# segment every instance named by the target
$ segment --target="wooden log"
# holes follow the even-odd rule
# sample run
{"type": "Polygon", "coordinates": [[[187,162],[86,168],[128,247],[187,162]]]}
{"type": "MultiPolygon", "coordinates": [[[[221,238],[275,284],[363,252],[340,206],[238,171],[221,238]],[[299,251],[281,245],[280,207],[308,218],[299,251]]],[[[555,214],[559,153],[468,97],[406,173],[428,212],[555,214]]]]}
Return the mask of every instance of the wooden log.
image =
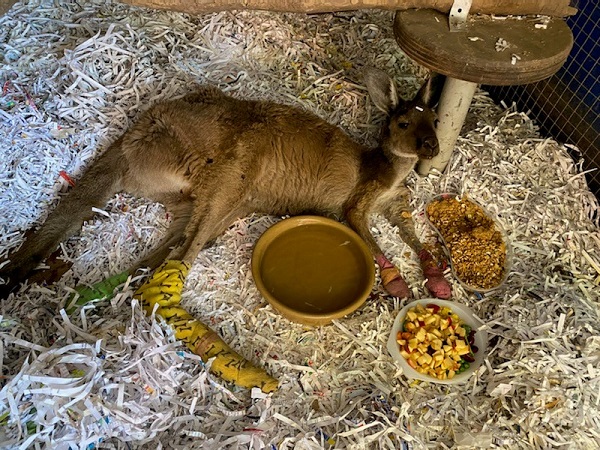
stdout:
{"type": "MultiPolygon", "coordinates": [[[[450,11],[454,0],[121,0],[132,5],[161,9],[166,9],[195,14],[227,10],[244,10],[248,9],[287,12],[318,13],[364,9],[376,9],[399,10],[418,8],[434,9],[446,13],[450,11]]],[[[562,17],[576,14],[577,9],[569,6],[570,0],[473,0],[470,13],[506,15],[533,15],[538,14],[562,17]]]]}
{"type": "Polygon", "coordinates": [[[2,15],[6,13],[17,1],[18,0],[0,0],[0,15],[2,15]]]}

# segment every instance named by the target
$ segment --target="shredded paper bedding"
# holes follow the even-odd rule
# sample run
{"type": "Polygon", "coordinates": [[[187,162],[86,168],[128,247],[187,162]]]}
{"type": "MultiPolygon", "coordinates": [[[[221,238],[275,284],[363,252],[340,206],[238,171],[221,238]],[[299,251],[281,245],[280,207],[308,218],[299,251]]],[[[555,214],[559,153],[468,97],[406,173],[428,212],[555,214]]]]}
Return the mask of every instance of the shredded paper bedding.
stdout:
{"type": "MultiPolygon", "coordinates": [[[[389,297],[376,285],[368,302],[358,312],[321,328],[308,328],[282,318],[259,296],[249,269],[252,249],[260,234],[282,218],[256,215],[240,219],[193,263],[181,301],[194,316],[211,326],[230,346],[280,380],[280,390],[272,394],[233,387],[210,374],[201,359],[188,351],[158,317],[146,316],[132,295],[143,274],[128,280],[111,299],[73,308],[74,286],[96,283],[127,268],[139,255],[159,241],[170,221],[163,206],[120,193],[85,226],[80,234],[63,244],[64,254],[74,264],[57,285],[30,285],[2,300],[0,314],[0,449],[74,449],[370,449],[531,448],[592,449],[600,447],[600,239],[597,200],[587,187],[577,151],[544,137],[526,114],[495,105],[486,93],[478,90],[447,172],[408,178],[418,235],[427,243],[436,238],[424,219],[424,203],[445,190],[466,193],[496,215],[507,231],[514,251],[514,264],[505,286],[484,295],[468,292],[451,276],[454,300],[470,306],[484,323],[490,339],[486,360],[466,384],[451,386],[408,380],[384,348],[395,316],[406,301],[389,297]]],[[[224,12],[196,16],[137,8],[107,1],[39,1],[17,3],[0,21],[0,260],[22,242],[24,231],[41,222],[72,180],[150,104],[182,95],[202,83],[213,83],[234,96],[274,100],[303,107],[338,125],[361,142],[374,143],[381,118],[369,100],[361,78],[361,68],[372,65],[393,74],[403,95],[412,96],[427,73],[402,54],[391,33],[392,13],[377,10],[315,15],[256,12],[224,12]]],[[[370,224],[377,240],[405,276],[416,298],[428,298],[417,257],[383,218],[375,216],[370,224]]]]}

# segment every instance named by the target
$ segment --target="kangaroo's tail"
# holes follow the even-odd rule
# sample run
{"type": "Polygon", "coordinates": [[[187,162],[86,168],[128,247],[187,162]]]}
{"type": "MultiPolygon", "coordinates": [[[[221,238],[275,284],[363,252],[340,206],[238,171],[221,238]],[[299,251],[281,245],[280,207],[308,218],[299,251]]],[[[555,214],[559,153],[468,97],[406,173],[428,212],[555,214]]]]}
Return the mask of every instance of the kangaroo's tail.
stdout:
{"type": "Polygon", "coordinates": [[[63,197],[57,206],[49,215],[47,219],[37,230],[28,232],[26,239],[20,249],[9,256],[9,263],[0,270],[0,278],[6,283],[0,286],[0,298],[4,298],[22,282],[26,280],[39,263],[45,260],[62,241],[76,233],[81,228],[83,221],[93,217],[92,207],[103,207],[110,198],[120,191],[124,174],[127,170],[127,163],[121,148],[122,138],[116,141],[100,156],[96,159],[70,192],[63,197]]]}

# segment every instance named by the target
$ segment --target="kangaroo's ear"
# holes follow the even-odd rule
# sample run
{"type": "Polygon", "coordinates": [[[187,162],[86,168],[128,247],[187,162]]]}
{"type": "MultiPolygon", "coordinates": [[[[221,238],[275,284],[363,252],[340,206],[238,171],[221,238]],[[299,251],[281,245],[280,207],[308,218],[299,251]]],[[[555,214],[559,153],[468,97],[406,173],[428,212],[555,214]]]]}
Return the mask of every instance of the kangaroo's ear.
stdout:
{"type": "Polygon", "coordinates": [[[364,80],[370,96],[376,107],[387,114],[391,113],[399,104],[399,99],[396,86],[394,82],[386,72],[373,68],[367,68],[364,73],[364,80]]]}
{"type": "Polygon", "coordinates": [[[419,100],[430,108],[434,108],[439,102],[446,77],[443,75],[432,72],[428,79],[420,89],[417,94],[415,99],[419,100]]]}

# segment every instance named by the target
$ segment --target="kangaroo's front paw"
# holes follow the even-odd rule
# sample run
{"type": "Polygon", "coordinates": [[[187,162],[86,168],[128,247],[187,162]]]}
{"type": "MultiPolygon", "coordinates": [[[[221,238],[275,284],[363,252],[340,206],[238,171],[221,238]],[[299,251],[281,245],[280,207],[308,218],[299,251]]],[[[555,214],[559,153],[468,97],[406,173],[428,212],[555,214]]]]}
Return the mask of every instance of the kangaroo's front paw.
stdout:
{"type": "Polygon", "coordinates": [[[437,264],[431,255],[427,250],[423,250],[419,253],[419,257],[424,276],[427,280],[425,286],[436,298],[445,299],[449,299],[452,293],[451,286],[447,279],[443,276],[443,271],[437,264]]]}

